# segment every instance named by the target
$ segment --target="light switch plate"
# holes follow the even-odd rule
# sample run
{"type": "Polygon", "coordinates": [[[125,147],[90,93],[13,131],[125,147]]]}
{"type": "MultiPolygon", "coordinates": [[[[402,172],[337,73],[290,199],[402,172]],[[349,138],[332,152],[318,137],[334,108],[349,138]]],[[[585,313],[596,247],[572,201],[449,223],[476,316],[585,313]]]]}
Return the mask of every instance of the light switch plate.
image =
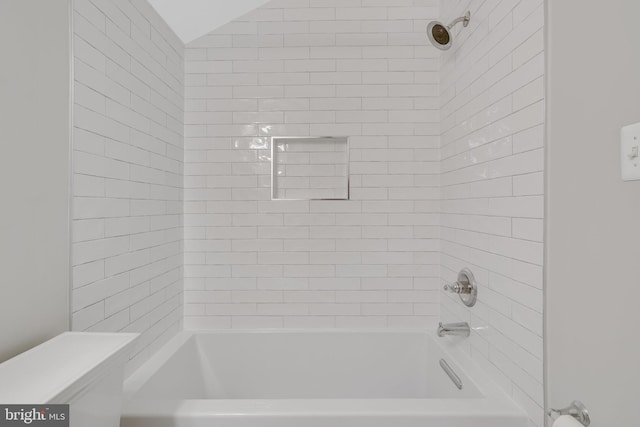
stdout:
{"type": "Polygon", "coordinates": [[[626,181],[635,180],[640,180],[640,123],[635,124],[623,127],[621,133],[621,161],[622,179],[626,181]]]}

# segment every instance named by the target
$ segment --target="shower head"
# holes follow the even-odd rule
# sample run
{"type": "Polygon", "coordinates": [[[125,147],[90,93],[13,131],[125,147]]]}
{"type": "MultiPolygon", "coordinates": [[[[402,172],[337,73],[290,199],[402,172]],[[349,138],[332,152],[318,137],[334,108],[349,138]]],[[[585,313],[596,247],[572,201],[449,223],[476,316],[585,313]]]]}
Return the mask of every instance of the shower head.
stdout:
{"type": "Polygon", "coordinates": [[[465,15],[454,20],[447,26],[437,21],[430,22],[427,29],[427,34],[430,41],[435,47],[441,50],[449,50],[452,44],[452,34],[450,30],[459,22],[463,22],[463,26],[467,27],[470,21],[470,10],[465,15]]]}

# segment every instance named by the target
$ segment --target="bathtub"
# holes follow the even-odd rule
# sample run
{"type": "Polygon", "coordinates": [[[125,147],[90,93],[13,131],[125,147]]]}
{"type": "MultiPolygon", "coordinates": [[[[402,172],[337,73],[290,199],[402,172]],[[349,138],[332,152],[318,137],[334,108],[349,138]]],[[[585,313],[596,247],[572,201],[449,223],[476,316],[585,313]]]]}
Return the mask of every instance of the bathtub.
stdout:
{"type": "Polygon", "coordinates": [[[527,426],[525,412],[518,407],[492,382],[459,355],[455,357],[444,346],[450,339],[436,338],[434,332],[404,331],[270,331],[181,332],[126,380],[121,427],[523,427],[527,426]],[[445,361],[453,374],[448,375],[440,364],[445,361]],[[461,390],[454,380],[461,382],[461,390]]]}

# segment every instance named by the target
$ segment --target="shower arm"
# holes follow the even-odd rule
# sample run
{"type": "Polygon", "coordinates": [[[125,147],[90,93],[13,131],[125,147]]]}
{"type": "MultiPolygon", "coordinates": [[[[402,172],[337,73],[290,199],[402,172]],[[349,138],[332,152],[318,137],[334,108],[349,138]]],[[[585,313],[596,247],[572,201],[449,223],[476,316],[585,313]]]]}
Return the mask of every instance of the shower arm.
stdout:
{"type": "Polygon", "coordinates": [[[461,22],[463,22],[463,26],[466,27],[468,26],[470,19],[470,12],[468,12],[463,16],[459,17],[452,21],[447,27],[448,31],[452,28],[457,24],[461,22]]]}

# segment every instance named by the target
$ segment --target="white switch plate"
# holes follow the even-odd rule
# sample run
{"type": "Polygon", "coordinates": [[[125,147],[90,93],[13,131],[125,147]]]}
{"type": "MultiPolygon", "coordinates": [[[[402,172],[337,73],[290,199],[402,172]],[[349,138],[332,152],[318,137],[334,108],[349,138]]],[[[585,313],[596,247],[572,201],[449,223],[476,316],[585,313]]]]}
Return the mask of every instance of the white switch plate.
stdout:
{"type": "Polygon", "coordinates": [[[622,127],[621,136],[621,161],[622,179],[626,181],[635,180],[640,180],[640,123],[622,127]]]}

